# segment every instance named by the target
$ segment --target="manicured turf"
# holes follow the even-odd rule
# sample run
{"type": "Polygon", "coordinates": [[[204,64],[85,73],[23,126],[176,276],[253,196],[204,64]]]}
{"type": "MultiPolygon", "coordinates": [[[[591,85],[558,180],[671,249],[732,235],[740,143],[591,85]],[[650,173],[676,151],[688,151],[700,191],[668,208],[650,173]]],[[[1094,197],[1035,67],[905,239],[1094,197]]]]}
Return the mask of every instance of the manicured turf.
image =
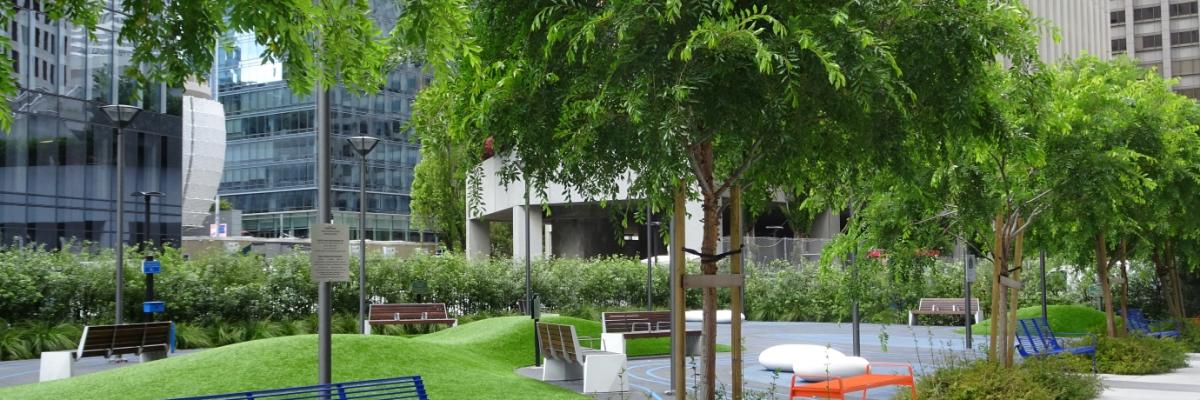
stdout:
{"type": "MultiPolygon", "coordinates": [[[[387,336],[338,335],[333,336],[333,379],[338,382],[419,374],[424,378],[431,399],[487,398],[492,399],[566,399],[587,398],[555,386],[519,376],[514,372],[515,368],[532,364],[532,325],[527,317],[504,317],[484,320],[414,338],[387,336]]],[[[65,380],[0,389],[0,399],[88,399],[152,399],[309,385],[316,382],[316,335],[307,335],[258,340],[81,376],[65,380]]],[[[552,316],[547,322],[576,324],[580,336],[599,335],[598,322],[552,316]]],[[[666,352],[666,348],[652,339],[630,342],[631,355],[666,352]]]]}
{"type": "MultiPolygon", "coordinates": [[[[1077,305],[1047,305],[1049,323],[1052,330],[1057,334],[1082,333],[1099,333],[1104,331],[1105,319],[1104,313],[1089,306],[1077,305]]],[[[1017,314],[1019,319],[1035,318],[1041,315],[1041,306],[1033,306],[1019,309],[1017,314]]],[[[972,327],[972,332],[976,334],[989,334],[991,320],[987,319],[972,327]]]]}

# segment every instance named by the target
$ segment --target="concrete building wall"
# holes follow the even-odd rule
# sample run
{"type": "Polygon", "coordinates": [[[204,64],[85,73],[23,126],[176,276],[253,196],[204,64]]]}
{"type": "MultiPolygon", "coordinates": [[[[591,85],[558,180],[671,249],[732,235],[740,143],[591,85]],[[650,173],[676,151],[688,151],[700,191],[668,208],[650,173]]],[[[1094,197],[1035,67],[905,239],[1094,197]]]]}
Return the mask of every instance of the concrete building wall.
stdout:
{"type": "Polygon", "coordinates": [[[1180,79],[1174,89],[1178,92],[1193,98],[1200,98],[1200,8],[1195,1],[1161,0],[1109,0],[1109,14],[1107,20],[1110,24],[1110,49],[1114,56],[1126,55],[1136,59],[1145,67],[1155,69],[1164,77],[1180,79]]]}
{"type": "Polygon", "coordinates": [[[1041,39],[1038,46],[1038,52],[1044,61],[1049,63],[1077,56],[1083,51],[1104,59],[1110,58],[1109,26],[1106,0],[1023,0],[1034,16],[1044,20],[1050,24],[1041,28],[1041,39]],[[1058,31],[1060,40],[1055,42],[1053,34],[1055,27],[1058,31]]]}

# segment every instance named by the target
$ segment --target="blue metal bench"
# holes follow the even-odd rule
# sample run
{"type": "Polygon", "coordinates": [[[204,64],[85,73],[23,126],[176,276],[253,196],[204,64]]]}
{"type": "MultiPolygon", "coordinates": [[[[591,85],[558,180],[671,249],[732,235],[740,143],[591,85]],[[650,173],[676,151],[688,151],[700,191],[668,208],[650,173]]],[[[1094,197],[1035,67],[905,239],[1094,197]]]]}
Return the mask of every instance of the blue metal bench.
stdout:
{"type": "Polygon", "coordinates": [[[1126,327],[1131,332],[1140,333],[1152,337],[1158,338],[1175,337],[1179,336],[1179,330],[1170,330],[1152,331],[1151,325],[1160,321],[1151,321],[1146,319],[1140,309],[1130,308],[1128,311],[1128,321],[1126,321],[1126,327]]]}
{"type": "Polygon", "coordinates": [[[409,399],[428,400],[421,376],[408,376],[403,377],[329,384],[268,390],[231,393],[193,397],[179,398],[175,400],[249,400],[258,399],[281,400],[335,399],[340,400],[359,399],[382,400],[405,400],[409,399]]]}
{"type": "Polygon", "coordinates": [[[1023,358],[1061,354],[1091,355],[1093,372],[1096,368],[1096,339],[1094,335],[1087,334],[1091,339],[1092,345],[1071,347],[1064,346],[1061,339],[1057,338],[1044,318],[1019,319],[1016,334],[1017,344],[1017,349],[1023,358]]]}

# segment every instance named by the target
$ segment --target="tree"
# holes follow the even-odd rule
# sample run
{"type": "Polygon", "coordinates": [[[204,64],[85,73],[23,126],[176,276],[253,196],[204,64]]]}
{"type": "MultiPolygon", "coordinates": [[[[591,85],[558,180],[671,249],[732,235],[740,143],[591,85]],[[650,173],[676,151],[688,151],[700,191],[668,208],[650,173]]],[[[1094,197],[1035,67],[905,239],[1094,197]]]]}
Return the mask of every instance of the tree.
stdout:
{"type": "MultiPolygon", "coordinates": [[[[165,82],[173,86],[181,86],[188,77],[206,77],[210,71],[215,57],[214,46],[229,32],[254,32],[257,43],[264,46],[263,59],[282,63],[288,72],[288,84],[296,92],[307,93],[317,84],[329,86],[341,83],[358,90],[372,90],[381,84],[393,58],[389,40],[369,18],[367,0],[289,0],[274,2],[251,0],[190,0],[186,1],[126,0],[120,3],[126,18],[119,34],[119,40],[132,46],[129,66],[121,73],[142,85],[154,82],[165,82]]],[[[42,8],[51,19],[63,19],[92,32],[96,29],[105,2],[94,0],[45,0],[42,8]]],[[[18,91],[10,63],[0,63],[0,95],[13,97],[18,91]]],[[[9,102],[0,102],[0,129],[7,130],[13,120],[9,102]]],[[[7,27],[14,17],[16,8],[3,6],[0,10],[0,23],[7,27]]],[[[8,54],[12,48],[11,38],[0,35],[0,51],[8,54]]]]}
{"type": "MultiPolygon", "coordinates": [[[[1032,52],[1033,28],[1018,1],[965,2],[952,0],[906,1],[767,1],[753,5],[733,1],[695,2],[634,0],[621,2],[481,1],[475,3],[470,21],[472,43],[478,46],[478,64],[460,62],[455,73],[435,75],[435,80],[459,81],[451,117],[475,149],[488,137],[494,137],[498,152],[509,151],[501,176],[509,181],[520,175],[536,188],[553,181],[591,198],[607,199],[617,196],[616,176],[632,176],[629,195],[648,199],[658,209],[666,208],[677,190],[701,201],[703,212],[702,273],[715,274],[721,199],[735,186],[762,193],[777,189],[799,194],[827,180],[867,173],[881,168],[906,169],[905,148],[921,148],[952,134],[951,128],[975,116],[975,87],[986,79],[985,69],[1000,53],[1026,59],[1032,52]]],[[[713,398],[715,386],[715,288],[704,289],[705,339],[703,398],[713,398]]]]}
{"type": "Polygon", "coordinates": [[[419,94],[415,103],[412,124],[421,143],[421,158],[414,170],[411,205],[413,220],[417,225],[438,231],[447,248],[460,251],[464,247],[466,212],[466,174],[469,167],[476,162],[466,144],[456,139],[462,135],[455,135],[445,112],[453,98],[446,85],[435,84],[419,94]]]}
{"type": "Polygon", "coordinates": [[[1178,162],[1164,152],[1164,144],[1194,134],[1196,127],[1188,120],[1194,113],[1195,103],[1170,91],[1171,82],[1161,78],[1157,72],[1140,68],[1134,61],[1124,57],[1109,63],[1092,57],[1084,57],[1074,62],[1060,65],[1053,89],[1051,109],[1065,124],[1065,129],[1050,131],[1046,139],[1047,154],[1053,154],[1056,159],[1045,172],[1047,183],[1052,186],[1056,200],[1048,212],[1053,223],[1046,227],[1054,241],[1083,265],[1090,259],[1094,264],[1103,298],[1108,336],[1117,336],[1110,274],[1115,262],[1126,262],[1109,256],[1122,247],[1150,220],[1140,215],[1139,209],[1156,206],[1149,202],[1161,179],[1171,179],[1164,173],[1155,173],[1155,165],[1178,162]]]}

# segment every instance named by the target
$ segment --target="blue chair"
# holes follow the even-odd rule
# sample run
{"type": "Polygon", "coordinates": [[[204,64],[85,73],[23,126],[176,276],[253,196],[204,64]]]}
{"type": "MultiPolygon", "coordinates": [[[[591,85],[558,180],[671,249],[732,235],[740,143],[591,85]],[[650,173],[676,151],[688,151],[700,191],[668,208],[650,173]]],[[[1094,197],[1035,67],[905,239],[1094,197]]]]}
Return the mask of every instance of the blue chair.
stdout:
{"type": "Polygon", "coordinates": [[[1132,333],[1140,333],[1148,336],[1157,338],[1178,337],[1180,334],[1178,330],[1170,330],[1152,331],[1151,325],[1162,321],[1155,321],[1147,320],[1140,309],[1130,308],[1128,311],[1128,319],[1126,322],[1126,329],[1132,333]]]}
{"type": "Polygon", "coordinates": [[[340,400],[361,399],[384,400],[428,400],[421,376],[408,376],[393,378],[339,383],[258,391],[242,392],[181,398],[174,400],[243,400],[262,399],[279,400],[302,399],[333,399],[340,400]]]}
{"type": "Polygon", "coordinates": [[[1091,339],[1092,345],[1084,346],[1066,347],[1061,339],[1057,338],[1050,328],[1046,319],[1040,318],[1024,319],[1018,320],[1016,336],[1017,342],[1017,349],[1023,358],[1064,354],[1087,355],[1091,356],[1093,372],[1096,370],[1096,339],[1094,335],[1087,334],[1091,339]]]}

